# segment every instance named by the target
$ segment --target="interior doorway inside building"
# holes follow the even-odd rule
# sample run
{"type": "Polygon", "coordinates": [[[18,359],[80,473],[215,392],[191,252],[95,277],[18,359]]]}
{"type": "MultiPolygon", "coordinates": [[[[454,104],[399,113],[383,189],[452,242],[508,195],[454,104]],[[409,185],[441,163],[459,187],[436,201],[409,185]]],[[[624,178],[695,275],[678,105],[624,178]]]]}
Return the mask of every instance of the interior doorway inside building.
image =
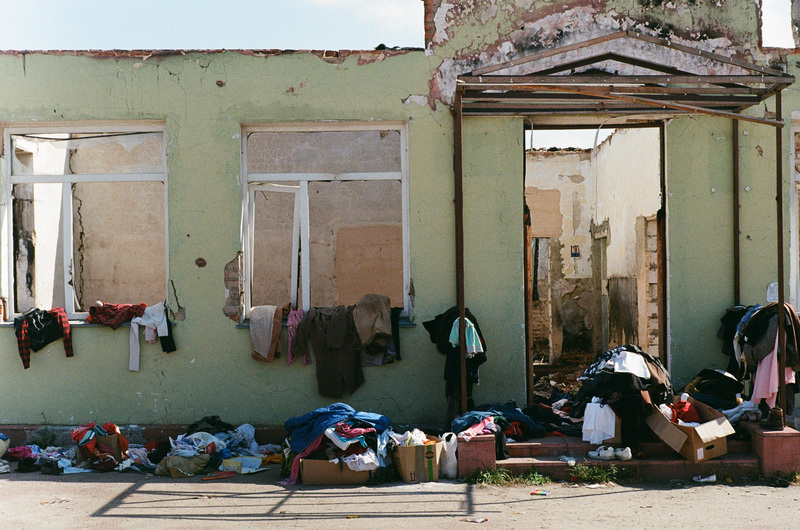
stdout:
{"type": "Polygon", "coordinates": [[[658,127],[598,129],[558,131],[526,131],[525,170],[525,222],[526,344],[531,385],[535,376],[559,371],[569,373],[589,364],[600,354],[612,347],[633,343],[654,356],[663,356],[659,332],[664,290],[659,287],[664,267],[658,253],[664,249],[665,232],[660,224],[662,181],[661,146],[658,127]]]}

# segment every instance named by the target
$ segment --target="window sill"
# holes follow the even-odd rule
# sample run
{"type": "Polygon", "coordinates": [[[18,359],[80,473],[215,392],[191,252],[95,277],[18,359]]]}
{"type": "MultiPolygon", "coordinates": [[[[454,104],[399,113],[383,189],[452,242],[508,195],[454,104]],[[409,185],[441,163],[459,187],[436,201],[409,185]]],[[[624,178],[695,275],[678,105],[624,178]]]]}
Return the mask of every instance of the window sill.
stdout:
{"type": "MultiPolygon", "coordinates": [[[[110,327],[102,324],[93,322],[89,322],[85,320],[69,320],[70,327],[71,329],[78,328],[106,328],[110,329],[110,327]]],[[[4,321],[0,322],[0,328],[7,327],[13,327],[14,323],[13,318],[12,320],[4,321]]],[[[118,329],[124,327],[129,328],[131,324],[130,321],[121,324],[118,329]]],[[[170,321],[171,325],[174,326],[177,324],[175,321],[170,321]]]]}
{"type": "MultiPolygon", "coordinates": [[[[408,319],[408,317],[401,316],[399,319],[399,328],[416,328],[416,323],[408,319]]],[[[242,329],[250,329],[250,319],[246,319],[242,322],[236,324],[236,327],[242,329]]],[[[285,318],[283,322],[283,327],[287,326],[285,318]]]]}

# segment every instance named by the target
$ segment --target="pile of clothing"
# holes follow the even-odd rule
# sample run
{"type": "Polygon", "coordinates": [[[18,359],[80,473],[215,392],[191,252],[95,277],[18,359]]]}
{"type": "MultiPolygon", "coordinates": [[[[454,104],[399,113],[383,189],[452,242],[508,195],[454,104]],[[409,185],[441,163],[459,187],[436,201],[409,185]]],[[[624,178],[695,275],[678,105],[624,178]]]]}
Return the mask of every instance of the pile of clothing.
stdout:
{"type": "Polygon", "coordinates": [[[345,392],[352,394],[364,383],[363,366],[377,366],[401,360],[399,329],[399,320],[402,308],[391,308],[388,296],[369,294],[363,296],[355,306],[314,307],[304,314],[302,310],[292,310],[290,303],[282,308],[274,306],[258,306],[251,309],[250,330],[253,346],[252,357],[257,360],[269,362],[281,356],[281,319],[286,318],[288,331],[287,350],[287,363],[292,364],[295,358],[302,357],[304,366],[310,364],[312,350],[315,358],[319,395],[338,399],[345,392]]]}
{"type": "MultiPolygon", "coordinates": [[[[718,335],[723,341],[723,352],[729,356],[728,372],[733,373],[740,382],[750,377],[754,381],[749,401],[761,410],[764,415],[776,405],[778,386],[778,303],[771,303],[764,306],[736,306],[728,310],[721,319],[721,325],[718,335]]],[[[786,403],[787,407],[786,414],[793,414],[794,396],[798,392],[797,373],[800,369],[800,320],[795,309],[790,304],[784,303],[784,328],[786,332],[785,370],[784,377],[787,393],[786,403]]],[[[737,403],[728,401],[728,403],[709,404],[721,410],[730,407],[736,408],[737,403]]]]}
{"type": "MultiPolygon", "coordinates": [[[[638,446],[640,434],[645,431],[643,419],[653,412],[654,408],[664,403],[671,403],[674,393],[669,374],[659,359],[644,352],[636,345],[623,345],[607,351],[594,363],[587,368],[579,378],[582,385],[572,404],[570,415],[575,418],[583,417],[588,406],[601,407],[609,405],[621,422],[622,446],[634,448],[638,446]]],[[[584,421],[584,430],[603,430],[594,422],[588,425],[584,421]]],[[[611,416],[605,415],[607,423],[611,416]]]]}
{"type": "Polygon", "coordinates": [[[503,403],[484,404],[458,417],[452,422],[451,429],[461,440],[468,441],[478,434],[491,434],[495,436],[496,459],[500,460],[507,459],[506,442],[511,441],[520,441],[545,436],[546,428],[519,409],[514,401],[503,403]]]}
{"type": "MultiPolygon", "coordinates": [[[[146,472],[178,478],[221,471],[223,460],[257,456],[258,466],[251,471],[261,470],[266,463],[281,463],[281,446],[273,444],[260,445],[254,440],[255,428],[247,423],[236,427],[224,422],[217,416],[207,416],[189,426],[186,433],[160,443],[152,442],[142,445],[129,443],[118,427],[110,422],[100,425],[92,422],[74,429],[71,436],[76,445],[69,447],[41,447],[34,443],[11,447],[3,451],[6,441],[0,433],[0,457],[5,451],[7,459],[18,463],[15,470],[19,472],[41,471],[41,473],[59,475],[64,474],[113,471],[126,472],[146,472]]],[[[0,473],[4,468],[4,461],[0,461],[0,473]]]]}
{"type": "Polygon", "coordinates": [[[246,471],[253,472],[264,469],[263,464],[281,461],[270,456],[280,454],[280,446],[273,444],[259,445],[255,439],[255,428],[249,424],[243,424],[237,427],[223,421],[217,416],[207,416],[189,426],[186,432],[174,439],[170,438],[169,443],[154,447],[152,452],[147,455],[156,475],[169,475],[176,478],[221,471],[223,462],[238,457],[258,457],[260,461],[246,471]]]}
{"type": "Polygon", "coordinates": [[[375,470],[388,467],[391,462],[390,453],[393,446],[390,442],[393,434],[388,416],[369,412],[358,412],[345,403],[335,403],[328,406],[319,408],[306,414],[288,419],[283,425],[288,433],[286,459],[287,467],[291,461],[291,470],[285,484],[296,484],[300,476],[300,459],[326,460],[337,463],[339,459],[351,469],[355,471],[375,470]]]}

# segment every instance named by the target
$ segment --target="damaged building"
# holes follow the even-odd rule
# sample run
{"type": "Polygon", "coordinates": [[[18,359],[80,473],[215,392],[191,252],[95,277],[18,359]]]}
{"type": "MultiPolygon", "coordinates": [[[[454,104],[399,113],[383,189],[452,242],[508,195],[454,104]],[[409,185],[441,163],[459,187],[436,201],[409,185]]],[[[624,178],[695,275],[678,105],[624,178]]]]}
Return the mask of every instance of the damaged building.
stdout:
{"type": "Polygon", "coordinates": [[[595,354],[611,346],[633,342],[665,361],[677,386],[686,383],[701,369],[726,367],[717,333],[721,315],[734,304],[765,303],[768,285],[780,281],[786,302],[798,299],[798,146],[800,142],[800,96],[793,82],[800,65],[791,51],[760,47],[759,5],[749,0],[652,2],[425,1],[425,48],[352,51],[213,50],[139,51],[8,51],[0,53],[0,126],[2,130],[2,290],[0,424],[77,424],[109,418],[118,424],[186,424],[212,411],[229,421],[273,425],[332,401],[319,393],[316,369],[282,356],[261,364],[251,357],[250,308],[266,305],[298,309],[353,305],[370,293],[385,295],[397,311],[402,360],[364,369],[363,385],[341,397],[356,409],[379,410],[397,422],[440,422],[446,408],[444,363],[423,324],[455,306],[475,314],[487,346],[474,401],[526,403],[536,363],[555,364],[565,351],[595,354]],[[97,303],[166,305],[177,352],[143,342],[134,368],[129,328],[110,329],[86,318],[97,303]],[[60,339],[32,354],[28,370],[20,362],[13,320],[33,308],[63,307],[69,320],[74,357],[67,358],[60,339]],[[593,149],[553,152],[525,150],[525,131],[602,128],[616,131],[593,149]],[[782,208],[775,212],[776,181],[782,208]]]}

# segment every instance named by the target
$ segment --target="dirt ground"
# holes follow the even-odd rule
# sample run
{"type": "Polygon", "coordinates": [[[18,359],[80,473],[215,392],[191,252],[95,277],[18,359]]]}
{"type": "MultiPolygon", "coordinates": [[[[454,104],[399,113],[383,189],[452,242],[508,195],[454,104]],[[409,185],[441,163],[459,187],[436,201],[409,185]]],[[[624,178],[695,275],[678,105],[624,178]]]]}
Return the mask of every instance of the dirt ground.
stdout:
{"type": "Polygon", "coordinates": [[[776,488],[760,483],[738,484],[695,484],[691,482],[610,485],[598,487],[552,484],[540,487],[521,486],[507,487],[470,485],[454,481],[418,484],[395,483],[377,486],[280,486],[277,465],[262,473],[204,482],[198,477],[176,479],[131,473],[117,473],[50,476],[37,473],[0,475],[0,520],[5,528],[223,528],[227,527],[368,528],[469,528],[480,523],[487,528],[640,528],[644,526],[679,528],[762,528],[793,527],[797,524],[800,487],[776,488]],[[549,490],[548,496],[531,496],[533,489],[549,490]]]}

